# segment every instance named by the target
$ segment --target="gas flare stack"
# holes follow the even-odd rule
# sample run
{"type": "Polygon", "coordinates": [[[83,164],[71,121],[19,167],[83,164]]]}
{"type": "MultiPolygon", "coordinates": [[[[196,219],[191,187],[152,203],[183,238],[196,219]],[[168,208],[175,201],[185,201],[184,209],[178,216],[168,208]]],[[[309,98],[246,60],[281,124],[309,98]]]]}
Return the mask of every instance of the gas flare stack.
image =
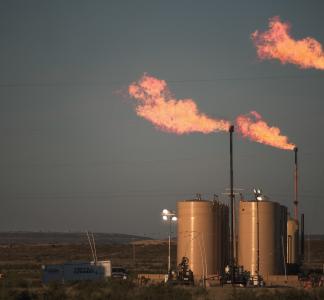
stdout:
{"type": "Polygon", "coordinates": [[[299,181],[298,162],[298,148],[296,147],[292,150],[294,150],[294,188],[293,213],[293,217],[288,216],[287,225],[287,269],[288,273],[297,273],[302,263],[304,254],[304,214],[301,214],[301,222],[299,225],[299,192],[298,185],[299,181]]]}

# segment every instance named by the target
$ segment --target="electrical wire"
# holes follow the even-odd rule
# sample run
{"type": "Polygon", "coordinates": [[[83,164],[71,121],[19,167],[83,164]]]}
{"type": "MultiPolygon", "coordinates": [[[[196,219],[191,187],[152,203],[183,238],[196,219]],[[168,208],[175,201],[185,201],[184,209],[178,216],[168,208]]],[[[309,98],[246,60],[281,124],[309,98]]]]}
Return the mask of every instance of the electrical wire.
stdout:
{"type": "MultiPolygon", "coordinates": [[[[268,80],[282,80],[319,79],[324,79],[324,75],[267,75],[263,76],[237,77],[219,77],[208,79],[195,79],[173,80],[168,80],[168,83],[178,84],[189,83],[187,84],[196,83],[213,83],[219,81],[245,81],[268,80]]],[[[45,87],[71,87],[94,86],[103,86],[124,85],[126,81],[109,81],[105,82],[85,81],[81,81],[79,82],[27,82],[5,83],[0,83],[0,88],[14,88],[45,87]]],[[[133,80],[128,80],[129,83],[133,80]]]]}

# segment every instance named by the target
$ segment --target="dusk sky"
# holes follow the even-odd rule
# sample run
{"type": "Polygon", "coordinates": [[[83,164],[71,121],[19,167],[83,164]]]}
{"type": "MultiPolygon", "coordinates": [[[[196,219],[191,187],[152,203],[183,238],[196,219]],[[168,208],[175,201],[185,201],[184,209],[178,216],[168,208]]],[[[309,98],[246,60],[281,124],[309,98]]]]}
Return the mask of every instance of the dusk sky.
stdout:
{"type": "MultiPolygon", "coordinates": [[[[255,31],[267,31],[270,18],[277,16],[291,25],[291,34],[296,40],[311,36],[324,46],[324,1],[314,1],[93,1],[5,0],[0,2],[0,127],[1,137],[0,160],[0,230],[29,230],[118,232],[156,237],[165,236],[168,227],[162,223],[160,213],[163,208],[175,209],[177,200],[190,199],[200,192],[205,199],[211,199],[216,192],[226,204],[230,200],[223,194],[229,186],[229,137],[228,133],[192,134],[178,135],[157,130],[150,122],[136,115],[134,109],[135,101],[128,97],[127,86],[140,79],[145,72],[157,78],[165,80],[174,96],[179,99],[194,99],[200,111],[211,117],[233,120],[239,115],[256,110],[269,125],[279,127],[283,135],[299,147],[300,189],[300,211],[305,213],[306,233],[323,233],[324,198],[322,188],[324,181],[324,117],[324,70],[311,68],[303,69],[292,63],[283,64],[278,60],[261,60],[250,36],[255,31]]],[[[283,150],[250,141],[235,134],[234,145],[234,186],[241,189],[246,199],[251,199],[253,187],[259,187],[271,199],[292,208],[294,158],[293,151],[283,150]]]]}

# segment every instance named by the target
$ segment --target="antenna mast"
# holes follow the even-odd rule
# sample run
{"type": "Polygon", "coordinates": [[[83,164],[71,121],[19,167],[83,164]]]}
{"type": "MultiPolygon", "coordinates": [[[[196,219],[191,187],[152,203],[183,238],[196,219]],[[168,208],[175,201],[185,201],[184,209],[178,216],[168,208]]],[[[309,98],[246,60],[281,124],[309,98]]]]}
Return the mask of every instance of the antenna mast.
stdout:
{"type": "Polygon", "coordinates": [[[95,241],[93,232],[91,232],[93,245],[94,251],[95,260],[94,258],[95,264],[97,264],[98,259],[97,258],[97,254],[95,241]]]}
{"type": "Polygon", "coordinates": [[[87,236],[89,244],[90,244],[91,251],[94,262],[96,262],[95,254],[94,251],[91,240],[90,239],[89,233],[90,232],[86,231],[87,236]]]}

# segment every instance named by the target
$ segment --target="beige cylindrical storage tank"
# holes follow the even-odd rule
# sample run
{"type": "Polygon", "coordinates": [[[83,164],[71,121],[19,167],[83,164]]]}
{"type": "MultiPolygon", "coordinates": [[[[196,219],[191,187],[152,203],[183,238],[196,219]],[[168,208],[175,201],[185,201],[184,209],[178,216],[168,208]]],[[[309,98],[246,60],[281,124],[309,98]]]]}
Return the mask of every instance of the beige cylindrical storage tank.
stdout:
{"type": "Polygon", "coordinates": [[[299,262],[299,246],[298,248],[299,242],[299,226],[298,221],[290,217],[289,216],[287,223],[287,263],[290,264],[295,264],[299,262]]]}
{"type": "Polygon", "coordinates": [[[195,279],[199,279],[206,276],[220,273],[224,263],[222,260],[222,242],[224,229],[222,220],[224,215],[226,214],[222,204],[216,201],[198,200],[185,200],[177,202],[177,215],[178,219],[177,230],[177,262],[179,264],[184,256],[189,257],[189,264],[190,268],[193,272],[195,279]]]}
{"type": "Polygon", "coordinates": [[[238,259],[239,265],[243,265],[244,269],[250,272],[252,276],[257,275],[258,261],[259,256],[259,275],[263,276],[264,278],[269,275],[278,275],[284,273],[284,254],[285,241],[283,221],[284,208],[275,202],[269,201],[259,201],[253,200],[251,201],[240,201],[239,214],[239,232],[238,259]]]}

